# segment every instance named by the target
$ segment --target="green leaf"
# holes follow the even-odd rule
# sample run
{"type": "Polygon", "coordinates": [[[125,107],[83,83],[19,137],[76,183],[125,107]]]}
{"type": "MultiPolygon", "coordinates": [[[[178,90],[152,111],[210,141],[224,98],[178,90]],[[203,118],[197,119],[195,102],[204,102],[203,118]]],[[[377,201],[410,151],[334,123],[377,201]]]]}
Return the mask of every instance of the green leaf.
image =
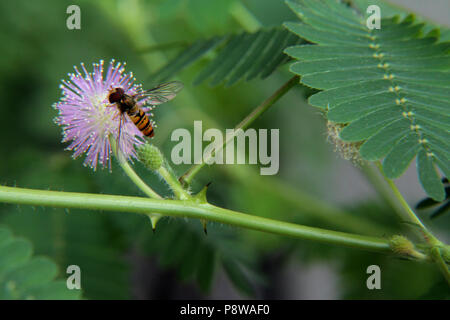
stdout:
{"type": "Polygon", "coordinates": [[[417,164],[419,179],[428,195],[429,195],[434,199],[440,201],[444,200],[445,196],[445,192],[443,188],[443,184],[437,173],[433,163],[432,156],[428,155],[424,150],[420,150],[417,157],[417,164]]]}
{"type": "Polygon", "coordinates": [[[234,0],[217,0],[213,1],[207,0],[189,0],[185,2],[186,15],[190,24],[196,28],[200,32],[211,31],[218,33],[224,30],[230,17],[229,12],[231,6],[234,0]]]}
{"type": "Polygon", "coordinates": [[[450,29],[445,29],[441,30],[440,42],[441,41],[450,41],[450,29]]]}
{"type": "MultiPolygon", "coordinates": [[[[366,12],[368,6],[372,5],[376,5],[380,7],[381,14],[385,18],[389,18],[397,16],[403,19],[407,18],[409,13],[404,11],[401,7],[392,4],[387,1],[383,0],[352,0],[352,5],[367,17],[371,14],[366,12]]],[[[443,26],[439,26],[428,20],[424,17],[414,13],[415,19],[419,22],[425,23],[423,30],[423,34],[429,36],[433,36],[433,34],[437,34],[440,38],[439,41],[449,41],[450,39],[449,29],[443,26]]]]}
{"type": "Polygon", "coordinates": [[[248,272],[245,267],[241,266],[238,262],[234,261],[223,261],[223,266],[225,271],[232,283],[244,293],[249,296],[253,296],[255,293],[254,284],[250,281],[249,276],[246,272],[248,272]]]}
{"type": "Polygon", "coordinates": [[[224,83],[227,85],[232,85],[243,79],[247,81],[257,78],[264,79],[274,72],[277,68],[287,62],[290,58],[282,52],[287,47],[304,42],[304,40],[300,39],[283,29],[276,27],[252,33],[247,32],[197,41],[185,49],[152,76],[152,80],[157,81],[165,81],[195,62],[208,55],[214,55],[210,62],[200,72],[194,80],[194,84],[196,85],[210,79],[210,85],[215,86],[224,83]]]}
{"type": "Polygon", "coordinates": [[[383,157],[394,147],[394,144],[404,136],[410,133],[409,128],[409,123],[406,119],[401,119],[396,121],[385,127],[369,138],[366,143],[364,143],[360,149],[361,156],[365,159],[374,161],[383,157]]]}
{"type": "Polygon", "coordinates": [[[397,178],[405,171],[413,158],[422,153],[422,158],[418,160],[419,177],[425,191],[436,200],[442,199],[444,191],[437,172],[433,167],[437,166],[445,174],[449,174],[450,142],[450,109],[448,103],[450,99],[450,42],[438,42],[436,28],[428,23],[418,23],[416,18],[390,5],[383,6],[381,28],[371,30],[366,27],[366,16],[367,0],[355,0],[355,8],[334,0],[315,1],[309,0],[288,0],[288,4],[302,21],[285,23],[285,27],[298,36],[317,45],[299,45],[288,48],[284,51],[298,61],[290,65],[291,72],[301,76],[301,83],[322,91],[308,98],[311,105],[325,110],[328,120],[346,125],[339,136],[344,141],[363,143],[358,151],[363,159],[373,161],[384,158],[383,169],[388,178],[397,178]]]}
{"type": "Polygon", "coordinates": [[[444,184],[445,192],[445,198],[443,202],[440,202],[428,197],[422,200],[418,203],[415,205],[416,209],[427,209],[438,206],[431,212],[430,217],[432,219],[436,218],[446,213],[450,212],[450,184],[447,178],[446,177],[442,179],[442,183],[444,184]]]}
{"type": "Polygon", "coordinates": [[[0,261],[0,276],[5,274],[7,272],[12,268],[16,267],[22,264],[29,259],[32,253],[31,245],[27,241],[19,239],[15,241],[12,241],[12,236],[9,238],[5,238],[5,241],[2,242],[0,248],[0,257],[3,257],[0,261]]]}
{"type": "MultiPolygon", "coordinates": [[[[127,248],[122,247],[121,240],[122,235],[113,231],[113,226],[110,217],[115,213],[88,215],[72,210],[66,214],[64,210],[56,209],[51,211],[31,212],[28,207],[23,207],[20,212],[15,212],[9,215],[3,215],[2,222],[17,230],[17,233],[25,236],[33,242],[36,252],[49,256],[64,268],[71,264],[79,265],[82,274],[81,283],[84,297],[88,299],[123,299],[130,298],[129,270],[125,255],[127,248]]],[[[46,294],[53,296],[46,288],[46,294]]],[[[3,261],[0,257],[0,266],[3,261]]]]}
{"type": "Polygon", "coordinates": [[[421,147],[418,141],[419,138],[416,133],[411,133],[399,140],[392,150],[386,157],[383,162],[383,170],[386,176],[392,179],[397,178],[402,175],[409,165],[412,160],[415,156],[421,147]]]}
{"type": "Polygon", "coordinates": [[[216,37],[206,40],[199,40],[195,42],[183,51],[165,66],[156,73],[151,77],[156,77],[154,81],[163,81],[169,79],[177,73],[181,71],[193,63],[221,44],[226,38],[224,37],[216,37]]]}
{"type": "Polygon", "coordinates": [[[75,298],[79,298],[78,296],[74,298],[74,290],[67,290],[66,281],[62,280],[57,280],[42,285],[38,287],[28,289],[29,294],[28,298],[32,298],[37,299],[36,297],[42,300],[71,300],[75,298]]]}
{"type": "Polygon", "coordinates": [[[197,281],[201,289],[206,292],[210,289],[212,282],[215,269],[216,265],[216,255],[214,249],[206,247],[203,254],[199,258],[199,267],[197,270],[197,281]]]}
{"type": "Polygon", "coordinates": [[[81,290],[69,290],[66,285],[65,281],[55,280],[58,272],[58,269],[55,263],[46,257],[33,257],[31,243],[26,240],[14,237],[11,232],[7,228],[0,226],[0,299],[79,299],[81,295],[81,290]]]}
{"type": "Polygon", "coordinates": [[[178,219],[164,218],[158,222],[155,233],[147,232],[144,236],[140,245],[145,254],[157,254],[160,263],[163,267],[176,269],[179,276],[183,281],[195,280],[201,289],[206,292],[209,290],[214,279],[215,272],[218,266],[223,266],[230,279],[238,289],[248,294],[254,280],[251,276],[250,266],[253,265],[254,255],[246,251],[245,247],[239,246],[237,234],[231,229],[211,223],[208,224],[208,234],[205,235],[198,221],[185,221],[178,219]],[[232,279],[239,278],[246,283],[241,286],[232,279]]]}

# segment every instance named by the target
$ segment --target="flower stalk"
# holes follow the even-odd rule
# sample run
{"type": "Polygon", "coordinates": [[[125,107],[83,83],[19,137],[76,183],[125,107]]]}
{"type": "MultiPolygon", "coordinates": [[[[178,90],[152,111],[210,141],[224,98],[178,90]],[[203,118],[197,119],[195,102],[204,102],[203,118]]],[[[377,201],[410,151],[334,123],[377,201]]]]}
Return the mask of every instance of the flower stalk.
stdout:
{"type": "Polygon", "coordinates": [[[446,280],[450,287],[450,271],[448,266],[443,256],[442,249],[438,247],[434,247],[430,249],[430,255],[433,260],[436,264],[444,276],[446,280]]]}
{"type": "Polygon", "coordinates": [[[427,256],[421,252],[418,251],[410,240],[403,236],[399,235],[394,235],[390,240],[390,244],[393,251],[400,256],[405,257],[409,257],[413,259],[422,260],[426,260],[427,256]]]}
{"type": "Polygon", "coordinates": [[[173,172],[164,156],[160,151],[154,144],[146,143],[138,148],[138,158],[146,168],[159,174],[163,180],[167,183],[177,199],[182,200],[186,200],[191,197],[189,193],[184,189],[178,180],[173,172]]]}
{"type": "MultiPolygon", "coordinates": [[[[242,129],[243,130],[250,126],[254,121],[266,111],[276,102],[283,96],[294,86],[299,83],[299,76],[294,76],[284,84],[272,95],[257,107],[245,118],[234,128],[236,134],[236,130],[242,129]]],[[[202,163],[194,165],[186,172],[180,177],[180,181],[184,184],[189,185],[192,181],[195,176],[206,164],[213,155],[212,153],[207,156],[202,163]]],[[[216,153],[220,152],[227,144],[235,138],[235,135],[230,135],[222,145],[215,150],[216,153]]]]}
{"type": "Polygon", "coordinates": [[[421,229],[426,230],[426,228],[420,219],[416,215],[403,197],[393,181],[385,176],[383,172],[382,166],[380,162],[375,162],[378,168],[385,179],[387,184],[391,190],[394,197],[397,201],[393,201],[398,209],[397,211],[406,221],[416,225],[420,227],[421,229]]]}
{"type": "Polygon", "coordinates": [[[189,193],[184,189],[180,183],[167,168],[163,165],[158,169],[156,171],[165,181],[169,186],[173,192],[176,198],[180,200],[187,200],[191,197],[189,193]]]}
{"type": "Polygon", "coordinates": [[[155,199],[162,199],[162,197],[157,193],[142,180],[133,169],[122,155],[118,153],[116,140],[110,136],[110,140],[112,151],[118,161],[119,164],[122,168],[125,173],[140,190],[149,197],[155,199]]]}
{"type": "Polygon", "coordinates": [[[428,245],[432,247],[440,246],[444,244],[434,236],[425,226],[419,218],[410,207],[392,180],[388,178],[384,175],[381,163],[379,161],[375,163],[380,173],[384,178],[386,187],[391,192],[383,192],[385,196],[389,198],[391,204],[400,217],[407,223],[411,224],[415,227],[414,229],[421,239],[424,239],[428,245]]]}

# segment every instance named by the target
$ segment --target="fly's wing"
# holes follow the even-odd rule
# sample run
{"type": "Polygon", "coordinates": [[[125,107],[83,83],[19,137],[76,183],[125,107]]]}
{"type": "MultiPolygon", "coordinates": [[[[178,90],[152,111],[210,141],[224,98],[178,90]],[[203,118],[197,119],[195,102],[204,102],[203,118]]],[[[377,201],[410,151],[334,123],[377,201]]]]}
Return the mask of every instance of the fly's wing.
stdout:
{"type": "Polygon", "coordinates": [[[166,102],[174,98],[177,94],[183,87],[182,83],[178,81],[170,81],[172,82],[163,83],[159,85],[152,89],[139,93],[135,97],[135,99],[143,101],[147,104],[152,105],[158,105],[166,102]]]}

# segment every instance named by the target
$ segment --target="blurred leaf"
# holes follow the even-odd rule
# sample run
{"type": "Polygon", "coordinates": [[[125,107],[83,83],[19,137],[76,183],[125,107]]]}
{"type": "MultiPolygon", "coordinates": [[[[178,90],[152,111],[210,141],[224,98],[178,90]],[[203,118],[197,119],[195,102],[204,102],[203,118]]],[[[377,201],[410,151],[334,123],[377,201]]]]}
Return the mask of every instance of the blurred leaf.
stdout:
{"type": "Polygon", "coordinates": [[[168,79],[180,72],[185,68],[203,57],[214,50],[217,56],[199,73],[194,81],[194,84],[199,84],[206,80],[211,79],[210,84],[215,86],[225,82],[226,85],[231,85],[242,79],[251,80],[258,77],[264,79],[274,72],[279,66],[287,62],[290,59],[282,52],[286,47],[303,42],[299,38],[285,30],[278,28],[271,28],[273,29],[262,30],[255,33],[250,33],[244,32],[240,34],[212,38],[205,40],[198,40],[179,54],[164,67],[155,73],[152,77],[158,81],[163,81],[168,79]]]}
{"type": "Polygon", "coordinates": [[[71,209],[70,214],[61,209],[53,210],[49,212],[35,209],[39,212],[31,212],[32,208],[23,207],[20,211],[10,215],[3,215],[1,221],[15,229],[18,234],[25,235],[32,240],[36,247],[36,251],[50,256],[57,261],[59,265],[65,268],[70,265],[78,265],[81,270],[81,282],[84,296],[89,299],[125,299],[130,297],[129,282],[129,269],[125,260],[126,249],[122,245],[120,237],[116,234],[108,216],[98,212],[90,214],[71,209]]]}
{"type": "Polygon", "coordinates": [[[231,260],[227,261],[223,261],[223,267],[231,282],[242,292],[249,296],[255,296],[255,287],[254,289],[255,281],[250,280],[252,279],[248,273],[248,269],[240,264],[239,262],[231,260]]]}
{"type": "Polygon", "coordinates": [[[201,58],[209,52],[215,48],[225,40],[225,37],[216,37],[208,40],[199,40],[194,43],[186,49],[180,53],[177,57],[168,63],[161,69],[154,74],[157,80],[154,81],[161,81],[166,80],[170,78],[201,58]]]}
{"type": "Polygon", "coordinates": [[[210,289],[216,268],[221,265],[237,288],[247,294],[252,293],[250,289],[256,278],[250,275],[255,271],[250,271],[255,263],[256,254],[250,252],[248,247],[240,245],[240,238],[235,231],[227,227],[211,223],[207,224],[209,234],[205,235],[199,222],[169,218],[165,218],[158,222],[155,233],[143,230],[143,237],[140,246],[145,254],[155,254],[159,257],[159,261],[162,266],[175,269],[182,280],[196,280],[200,288],[206,292],[210,289]],[[235,281],[240,278],[241,284],[235,281]]]}
{"type": "MultiPolygon", "coordinates": [[[[36,252],[50,256],[63,268],[69,265],[77,265],[81,267],[83,295],[89,299],[124,299],[130,297],[129,286],[129,272],[125,257],[128,249],[124,239],[114,226],[111,215],[98,212],[88,212],[80,210],[70,210],[46,208],[36,208],[28,206],[13,207],[7,206],[0,211],[0,222],[7,225],[19,235],[28,238],[33,242],[36,252]]],[[[82,159],[74,161],[67,155],[62,157],[63,152],[52,155],[41,154],[34,150],[18,150],[9,160],[18,165],[16,175],[22,186],[33,188],[52,187],[50,189],[95,192],[97,188],[89,170],[81,165],[82,159]]],[[[98,172],[96,176],[101,177],[109,174],[105,172],[98,172]]]]}
{"type": "MultiPolygon", "coordinates": [[[[436,267],[431,264],[397,259],[392,256],[347,249],[335,246],[329,246],[312,242],[294,242],[301,263],[326,263],[336,271],[341,289],[340,299],[419,299],[426,295],[435,299],[445,299],[448,295],[448,287],[436,267]],[[368,290],[366,283],[368,276],[367,267],[371,265],[378,265],[381,270],[381,290],[368,290]]],[[[347,209],[355,215],[371,217],[381,224],[392,226],[399,231],[399,223],[391,209],[377,205],[376,203],[369,202],[355,205],[347,209]]],[[[389,238],[392,234],[377,235],[384,238],[389,238]]]]}
{"type": "Polygon", "coordinates": [[[159,4],[158,8],[159,12],[159,16],[163,19],[168,19],[172,18],[179,12],[181,8],[182,0],[164,0],[159,4]]]}
{"type": "Polygon", "coordinates": [[[195,27],[198,32],[212,31],[216,33],[223,31],[230,17],[229,12],[230,7],[235,0],[187,0],[186,7],[188,15],[188,21],[195,27]]]}
{"type": "Polygon", "coordinates": [[[0,299],[36,299],[40,300],[45,299],[79,299],[81,296],[81,290],[68,290],[65,280],[56,280],[58,269],[55,263],[46,257],[36,257],[32,256],[32,246],[30,242],[26,240],[14,237],[10,231],[3,226],[0,226],[0,299]]]}
{"type": "Polygon", "coordinates": [[[442,28],[441,33],[440,41],[444,42],[445,41],[450,41],[450,29],[443,29],[442,28]]]}
{"type": "MultiPolygon", "coordinates": [[[[394,259],[392,257],[355,251],[352,251],[341,258],[339,266],[341,277],[340,281],[344,290],[342,298],[345,299],[418,299],[432,290],[433,286],[445,282],[432,264],[427,264],[410,261],[394,259]],[[367,268],[371,265],[376,265],[380,267],[381,273],[381,290],[368,290],[366,282],[370,274],[367,274],[367,268]]],[[[448,286],[442,290],[436,291],[433,295],[433,299],[445,299],[448,295],[448,286]]]]}

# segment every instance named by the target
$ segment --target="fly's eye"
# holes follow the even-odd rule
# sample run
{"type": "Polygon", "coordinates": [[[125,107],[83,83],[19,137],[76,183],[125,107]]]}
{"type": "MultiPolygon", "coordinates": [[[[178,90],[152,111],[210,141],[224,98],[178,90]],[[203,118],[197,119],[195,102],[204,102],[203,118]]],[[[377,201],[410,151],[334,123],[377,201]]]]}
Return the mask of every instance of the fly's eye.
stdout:
{"type": "Polygon", "coordinates": [[[124,90],[121,88],[116,88],[112,90],[111,90],[109,95],[108,98],[109,102],[112,103],[120,102],[124,94],[124,90]]]}

